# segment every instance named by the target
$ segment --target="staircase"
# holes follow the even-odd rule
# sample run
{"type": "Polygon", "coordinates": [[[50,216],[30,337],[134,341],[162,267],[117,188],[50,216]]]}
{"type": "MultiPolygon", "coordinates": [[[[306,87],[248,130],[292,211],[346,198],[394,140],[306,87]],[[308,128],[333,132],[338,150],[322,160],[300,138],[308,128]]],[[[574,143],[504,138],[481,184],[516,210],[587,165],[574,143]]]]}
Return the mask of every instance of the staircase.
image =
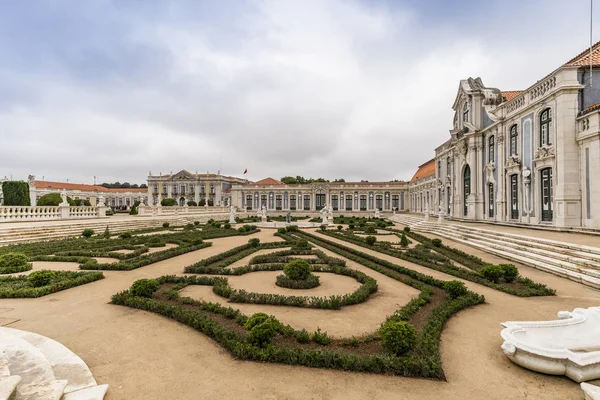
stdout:
{"type": "Polygon", "coordinates": [[[462,225],[444,223],[439,225],[434,218],[430,222],[418,217],[405,215],[394,215],[390,219],[395,222],[407,226],[416,231],[426,232],[450,239],[454,241],[468,245],[509,260],[533,267],[595,288],[600,289],[600,248],[539,238],[535,237],[471,227],[462,225]]]}
{"type": "Polygon", "coordinates": [[[0,400],[102,400],[109,385],[97,385],[89,369],[82,359],[61,344],[49,338],[33,333],[5,327],[0,327],[0,400]]]}
{"type": "Polygon", "coordinates": [[[103,233],[107,226],[112,234],[129,231],[161,227],[163,223],[167,222],[171,225],[183,225],[194,222],[196,220],[203,222],[211,218],[225,219],[222,214],[207,214],[200,216],[196,215],[159,217],[154,218],[150,217],[123,219],[108,219],[100,220],[74,221],[58,223],[52,223],[53,221],[29,223],[23,225],[13,224],[9,227],[4,227],[0,223],[0,246],[28,242],[53,240],[80,236],[84,229],[92,229],[98,234],[103,233]]]}

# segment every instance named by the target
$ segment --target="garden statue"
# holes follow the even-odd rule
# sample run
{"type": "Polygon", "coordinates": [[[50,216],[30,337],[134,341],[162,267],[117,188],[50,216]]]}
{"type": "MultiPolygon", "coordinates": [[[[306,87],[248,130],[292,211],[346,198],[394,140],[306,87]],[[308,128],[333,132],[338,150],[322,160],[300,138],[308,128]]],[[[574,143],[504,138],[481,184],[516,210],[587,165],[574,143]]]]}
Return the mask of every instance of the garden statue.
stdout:
{"type": "Polygon", "coordinates": [[[329,226],[333,224],[333,208],[331,204],[329,204],[328,208],[328,212],[329,214],[327,219],[328,219],[329,226]]]}
{"type": "Polygon", "coordinates": [[[231,205],[230,208],[229,219],[229,223],[231,224],[235,224],[236,222],[235,218],[236,214],[236,211],[235,206],[231,205]]]}
{"type": "Polygon", "coordinates": [[[286,215],[286,224],[290,224],[291,222],[291,214],[289,211],[286,215]]]}
{"type": "Polygon", "coordinates": [[[376,218],[380,218],[380,212],[379,208],[377,208],[375,209],[375,213],[374,217],[376,218]]]}
{"type": "Polygon", "coordinates": [[[320,212],[322,220],[322,224],[326,224],[328,223],[327,219],[328,211],[328,207],[326,204],[321,210],[320,212]]]}
{"type": "Polygon", "coordinates": [[[67,198],[67,194],[66,190],[63,189],[61,192],[60,197],[61,195],[61,200],[62,200],[60,204],[58,205],[63,206],[69,206],[69,204],[67,198]]]}
{"type": "Polygon", "coordinates": [[[263,222],[267,222],[267,210],[266,206],[263,205],[261,209],[261,221],[263,222]]]}

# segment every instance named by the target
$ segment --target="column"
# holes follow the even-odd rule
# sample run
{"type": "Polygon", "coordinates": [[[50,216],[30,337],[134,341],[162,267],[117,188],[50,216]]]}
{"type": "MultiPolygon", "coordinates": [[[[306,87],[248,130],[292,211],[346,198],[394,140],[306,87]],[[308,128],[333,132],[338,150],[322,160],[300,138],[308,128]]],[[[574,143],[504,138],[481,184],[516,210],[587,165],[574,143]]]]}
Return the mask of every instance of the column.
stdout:
{"type": "Polygon", "coordinates": [[[200,182],[196,182],[194,186],[194,201],[198,204],[200,200],[200,182]]]}

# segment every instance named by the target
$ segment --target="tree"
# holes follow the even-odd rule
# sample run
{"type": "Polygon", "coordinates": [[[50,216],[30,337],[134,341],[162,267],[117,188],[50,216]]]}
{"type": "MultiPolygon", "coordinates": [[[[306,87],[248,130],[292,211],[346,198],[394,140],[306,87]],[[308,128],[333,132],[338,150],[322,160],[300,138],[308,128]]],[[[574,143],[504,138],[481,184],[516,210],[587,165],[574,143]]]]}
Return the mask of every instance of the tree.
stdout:
{"type": "MultiPolygon", "coordinates": [[[[51,193],[41,196],[37,203],[38,206],[58,206],[62,201],[61,195],[58,193],[51,193]]],[[[68,195],[67,199],[67,203],[68,202],[70,206],[72,206],[76,205],[74,200],[70,197],[68,195]]]]}
{"type": "Polygon", "coordinates": [[[4,197],[3,203],[7,206],[31,206],[30,200],[29,183],[22,181],[5,181],[2,185],[3,199],[4,197]]]}
{"type": "Polygon", "coordinates": [[[145,184],[140,184],[139,188],[147,188],[147,185],[145,184]]]}
{"type": "Polygon", "coordinates": [[[176,200],[174,199],[168,198],[166,198],[161,200],[161,205],[164,206],[175,206],[178,204],[176,200]]]}
{"type": "Polygon", "coordinates": [[[119,186],[122,188],[129,188],[131,187],[130,183],[126,182],[123,183],[119,186]]]}
{"type": "Polygon", "coordinates": [[[139,188],[139,185],[137,184],[133,184],[132,183],[131,188],[139,188]]]}
{"type": "Polygon", "coordinates": [[[341,178],[337,179],[334,179],[333,183],[334,182],[346,182],[345,179],[341,178]]]}

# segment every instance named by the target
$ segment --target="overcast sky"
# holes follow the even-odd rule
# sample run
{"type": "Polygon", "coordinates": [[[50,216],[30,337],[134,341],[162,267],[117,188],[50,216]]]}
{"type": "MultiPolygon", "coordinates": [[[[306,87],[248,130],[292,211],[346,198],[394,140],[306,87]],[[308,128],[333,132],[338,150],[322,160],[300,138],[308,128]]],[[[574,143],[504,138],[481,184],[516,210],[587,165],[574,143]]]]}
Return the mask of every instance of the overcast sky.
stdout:
{"type": "MultiPolygon", "coordinates": [[[[472,1],[234,0],[0,0],[0,175],[26,180],[28,173],[49,180],[84,183],[121,181],[144,183],[149,172],[208,171],[222,173],[240,176],[247,167],[249,180],[288,175],[314,177],[378,180],[410,179],[418,165],[434,157],[434,148],[448,139],[453,115],[451,108],[460,79],[480,76],[486,85],[506,90],[524,89],[589,46],[589,0],[528,0],[472,1]]],[[[600,4],[595,5],[596,32],[600,33],[600,4]]]]}

